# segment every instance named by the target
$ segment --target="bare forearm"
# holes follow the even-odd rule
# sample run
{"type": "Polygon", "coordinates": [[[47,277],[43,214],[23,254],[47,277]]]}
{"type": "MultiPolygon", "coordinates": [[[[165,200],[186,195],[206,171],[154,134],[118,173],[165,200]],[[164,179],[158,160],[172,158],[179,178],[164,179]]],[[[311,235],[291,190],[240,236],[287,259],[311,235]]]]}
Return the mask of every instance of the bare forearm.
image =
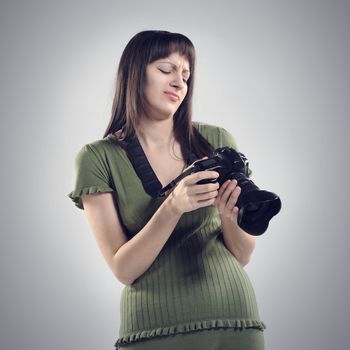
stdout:
{"type": "Polygon", "coordinates": [[[225,217],[221,217],[223,235],[224,241],[226,246],[239,262],[244,266],[249,262],[250,258],[255,247],[256,237],[251,235],[247,233],[238,226],[237,221],[238,220],[225,217]]]}
{"type": "Polygon", "coordinates": [[[166,199],[158,209],[149,221],[135,236],[120,247],[114,257],[114,271],[119,280],[126,284],[131,284],[149,268],[159,254],[161,250],[173,231],[182,214],[175,211],[170,200],[166,199]]]}

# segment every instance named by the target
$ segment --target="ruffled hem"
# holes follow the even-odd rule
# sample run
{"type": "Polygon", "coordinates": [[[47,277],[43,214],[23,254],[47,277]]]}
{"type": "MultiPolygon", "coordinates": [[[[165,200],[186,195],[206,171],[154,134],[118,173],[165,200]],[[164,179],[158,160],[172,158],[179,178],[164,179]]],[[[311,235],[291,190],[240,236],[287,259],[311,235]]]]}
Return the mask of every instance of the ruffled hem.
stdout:
{"type": "Polygon", "coordinates": [[[81,199],[81,195],[86,194],[94,194],[100,192],[113,192],[114,190],[108,187],[98,186],[89,186],[91,187],[86,187],[79,189],[73,191],[68,194],[68,197],[72,199],[76,206],[81,209],[84,210],[84,208],[81,199]]]}
{"type": "Polygon", "coordinates": [[[266,326],[263,321],[257,320],[233,319],[224,319],[220,320],[214,320],[200,321],[177,325],[136,332],[128,334],[117,339],[115,346],[117,350],[119,345],[135,342],[140,340],[147,339],[159,336],[163,336],[200,330],[216,328],[233,328],[237,329],[256,328],[262,331],[266,330],[266,326]]]}

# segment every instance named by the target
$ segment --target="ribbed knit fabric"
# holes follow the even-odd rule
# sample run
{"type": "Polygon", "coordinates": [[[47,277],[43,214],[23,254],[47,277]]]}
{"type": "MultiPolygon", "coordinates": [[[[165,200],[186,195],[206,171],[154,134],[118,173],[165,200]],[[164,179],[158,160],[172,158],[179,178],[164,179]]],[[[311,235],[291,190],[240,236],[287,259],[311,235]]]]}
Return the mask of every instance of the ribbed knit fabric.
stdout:
{"type": "MultiPolygon", "coordinates": [[[[260,319],[255,294],[248,275],[224,244],[219,214],[215,206],[208,206],[183,214],[167,242],[149,269],[129,286],[123,288],[120,304],[120,323],[119,336],[116,341],[115,346],[154,337],[187,332],[195,330],[226,327],[237,328],[256,328],[263,330],[267,327],[260,319]]],[[[77,173],[75,189],[68,194],[78,208],[83,209],[80,195],[100,192],[113,192],[126,235],[131,238],[142,229],[165,199],[165,197],[154,198],[145,192],[142,184],[124,150],[108,137],[92,142],[82,147],[77,155],[75,164],[77,173]]],[[[200,132],[215,148],[229,146],[239,151],[232,135],[224,128],[201,122],[194,122],[194,125],[200,132]]]]}

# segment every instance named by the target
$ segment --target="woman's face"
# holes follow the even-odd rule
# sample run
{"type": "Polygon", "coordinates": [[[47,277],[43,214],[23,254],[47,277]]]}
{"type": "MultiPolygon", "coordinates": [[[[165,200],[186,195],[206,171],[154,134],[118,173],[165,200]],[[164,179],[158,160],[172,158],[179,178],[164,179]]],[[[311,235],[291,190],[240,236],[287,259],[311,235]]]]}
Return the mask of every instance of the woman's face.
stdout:
{"type": "Polygon", "coordinates": [[[189,78],[190,74],[189,69],[189,63],[185,57],[181,56],[177,53],[173,53],[166,58],[159,59],[153,62],[146,67],[146,81],[144,89],[145,95],[149,107],[148,117],[159,119],[162,119],[172,117],[186,96],[188,88],[186,82],[189,78]],[[172,93],[178,96],[178,97],[171,96],[172,93]]]}

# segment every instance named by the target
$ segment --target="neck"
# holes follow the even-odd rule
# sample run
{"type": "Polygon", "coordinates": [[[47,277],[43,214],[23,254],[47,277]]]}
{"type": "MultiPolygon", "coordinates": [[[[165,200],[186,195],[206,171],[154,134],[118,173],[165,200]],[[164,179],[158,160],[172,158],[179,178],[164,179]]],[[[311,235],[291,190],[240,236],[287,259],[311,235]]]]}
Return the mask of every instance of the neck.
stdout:
{"type": "Polygon", "coordinates": [[[137,136],[140,142],[148,148],[161,147],[165,147],[170,145],[174,137],[173,128],[173,118],[167,119],[161,121],[141,118],[139,122],[138,128],[136,131],[137,136]]]}

